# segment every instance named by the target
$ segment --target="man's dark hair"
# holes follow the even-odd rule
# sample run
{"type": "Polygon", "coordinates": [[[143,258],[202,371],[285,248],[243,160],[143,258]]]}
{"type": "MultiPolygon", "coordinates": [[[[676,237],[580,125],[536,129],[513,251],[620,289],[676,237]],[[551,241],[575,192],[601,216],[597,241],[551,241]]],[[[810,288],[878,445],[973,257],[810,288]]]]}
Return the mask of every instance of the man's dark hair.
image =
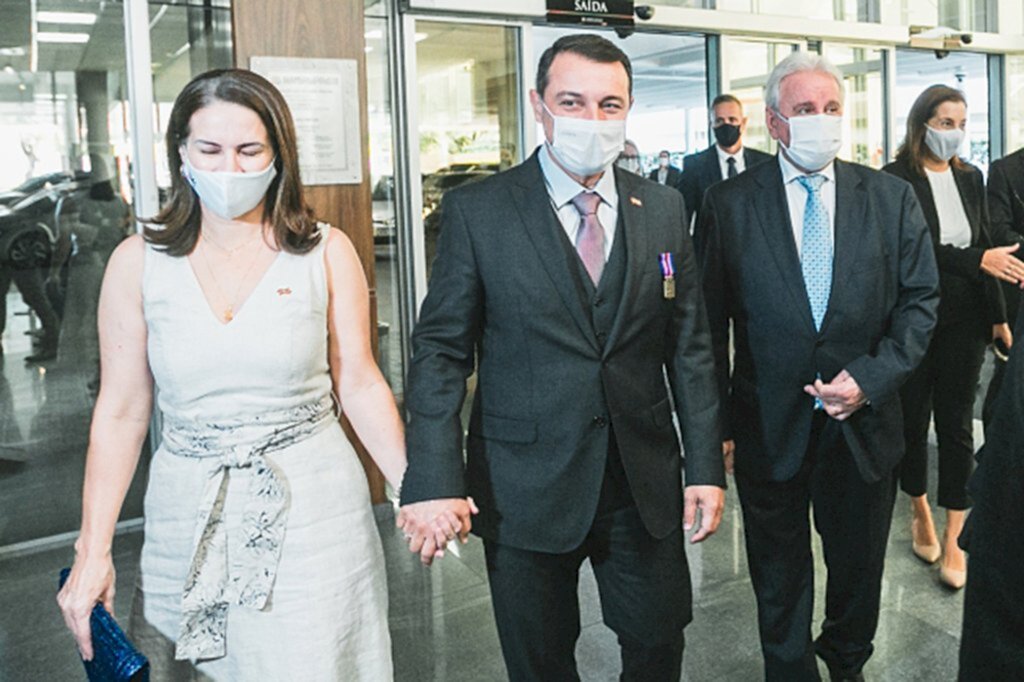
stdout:
{"type": "Polygon", "coordinates": [[[539,60],[536,82],[536,91],[542,98],[548,84],[548,76],[551,65],[557,55],[563,53],[572,53],[598,63],[621,63],[625,70],[629,81],[629,92],[632,97],[633,76],[631,64],[629,59],[623,51],[610,41],[602,37],[592,34],[572,34],[559,39],[544,52],[539,60]]]}
{"type": "Polygon", "coordinates": [[[716,96],[712,102],[711,107],[713,109],[717,106],[724,103],[733,103],[740,107],[742,112],[743,106],[740,100],[732,94],[724,93],[716,96]]]}

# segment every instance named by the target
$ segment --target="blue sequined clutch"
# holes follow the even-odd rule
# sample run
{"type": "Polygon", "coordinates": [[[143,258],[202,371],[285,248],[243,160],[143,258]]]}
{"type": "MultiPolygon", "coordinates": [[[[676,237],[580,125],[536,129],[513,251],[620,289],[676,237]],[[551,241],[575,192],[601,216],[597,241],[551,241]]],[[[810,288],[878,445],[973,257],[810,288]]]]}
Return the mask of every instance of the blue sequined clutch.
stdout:
{"type": "MultiPolygon", "coordinates": [[[[116,621],[101,604],[97,604],[90,617],[93,652],[93,660],[83,662],[89,682],[149,682],[149,662],[132,644],[116,621]]],[[[63,568],[60,573],[59,587],[63,586],[70,572],[70,568],[63,568]]]]}

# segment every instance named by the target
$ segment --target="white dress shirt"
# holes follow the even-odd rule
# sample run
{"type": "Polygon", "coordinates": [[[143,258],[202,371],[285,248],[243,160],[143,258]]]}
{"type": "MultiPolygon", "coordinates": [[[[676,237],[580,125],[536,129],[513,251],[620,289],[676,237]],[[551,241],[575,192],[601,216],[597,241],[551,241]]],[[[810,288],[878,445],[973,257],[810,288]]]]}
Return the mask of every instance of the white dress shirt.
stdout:
{"type": "Polygon", "coordinates": [[[965,211],[960,193],[955,181],[951,167],[943,172],[935,172],[925,168],[926,173],[933,195],[938,217],[940,230],[940,243],[960,248],[970,247],[972,238],[970,223],[965,211]]]}
{"type": "Polygon", "coordinates": [[[659,166],[657,178],[657,182],[663,185],[666,183],[669,171],[668,167],[661,167],[659,166]]]}
{"type": "MultiPolygon", "coordinates": [[[[570,201],[581,192],[588,190],[573,179],[551,158],[550,151],[545,143],[539,153],[538,157],[551,203],[561,224],[574,247],[582,217],[570,201]]],[[[601,198],[597,213],[599,221],[604,231],[604,244],[605,260],[609,257],[613,244],[618,218],[618,196],[612,166],[608,166],[593,189],[601,198]]]]}
{"type": "Polygon", "coordinates": [[[715,147],[720,165],[721,179],[728,179],[728,158],[734,158],[736,162],[736,169],[737,173],[741,173],[745,171],[745,163],[742,145],[735,154],[728,154],[717,143],[715,147]]]}
{"type": "Polygon", "coordinates": [[[829,218],[829,223],[834,245],[835,241],[836,186],[834,161],[824,168],[811,174],[805,173],[794,166],[780,150],[778,157],[782,172],[794,237],[798,255],[802,253],[802,242],[804,215],[809,192],[804,187],[797,179],[801,176],[812,175],[823,175],[826,179],[820,190],[820,195],[829,218]]]}

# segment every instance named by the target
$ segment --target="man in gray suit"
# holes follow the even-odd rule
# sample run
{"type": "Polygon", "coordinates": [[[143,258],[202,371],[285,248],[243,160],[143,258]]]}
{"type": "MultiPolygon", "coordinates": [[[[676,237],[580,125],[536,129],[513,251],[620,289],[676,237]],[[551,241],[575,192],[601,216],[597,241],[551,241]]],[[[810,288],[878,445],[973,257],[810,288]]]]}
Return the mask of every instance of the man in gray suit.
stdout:
{"type": "Polygon", "coordinates": [[[926,224],[911,185],[890,175],[834,159],[842,142],[842,76],[821,56],[794,52],[775,68],[765,88],[768,129],[781,146],[779,157],[709,189],[702,209],[700,229],[704,231],[703,278],[729,438],[735,441],[735,475],[744,521],[749,566],[756,597],[767,681],[819,680],[815,653],[824,659],[834,680],[863,680],[861,669],[870,656],[877,621],[883,563],[895,492],[894,469],[904,453],[899,388],[923,357],[938,315],[938,272],[926,224]],[[822,541],[828,574],[824,625],[815,643],[811,641],[814,569],[811,553],[809,504],[822,541]],[[734,324],[735,351],[730,374],[728,326],[734,324]]]}
{"type": "Polygon", "coordinates": [[[504,656],[511,680],[578,680],[574,651],[580,630],[577,586],[580,564],[589,557],[597,579],[606,624],[619,636],[624,680],[679,680],[684,628],[691,618],[691,599],[682,528],[698,527],[690,542],[699,542],[715,531],[722,511],[724,481],[714,363],[694,253],[683,228],[684,208],[680,193],[612,167],[623,143],[633,84],[629,60],[613,43],[592,34],[560,38],[541,58],[531,101],[547,142],[525,163],[487,180],[449,192],[443,201],[441,238],[430,287],[415,331],[407,395],[409,467],[403,483],[401,524],[424,559],[469,522],[467,495],[480,507],[472,528],[484,541],[493,605],[504,656]],[[466,378],[478,370],[464,466],[460,414],[466,378]],[[682,432],[685,467],[673,421],[673,408],[682,432]]]}

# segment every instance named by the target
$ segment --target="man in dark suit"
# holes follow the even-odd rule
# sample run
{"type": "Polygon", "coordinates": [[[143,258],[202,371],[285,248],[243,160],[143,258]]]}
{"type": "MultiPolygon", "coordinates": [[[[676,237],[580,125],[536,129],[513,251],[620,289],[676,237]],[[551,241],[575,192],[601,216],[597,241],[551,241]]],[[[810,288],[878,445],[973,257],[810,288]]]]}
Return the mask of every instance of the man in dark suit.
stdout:
{"type": "Polygon", "coordinates": [[[939,278],[926,224],[911,185],[875,170],[835,160],[842,136],[842,76],[818,54],[794,53],[777,65],[766,85],[767,123],[781,150],[779,157],[707,191],[700,224],[706,235],[703,263],[704,284],[729,437],[734,440],[735,475],[744,521],[749,566],[756,597],[767,681],[819,680],[815,653],[825,660],[833,680],[862,679],[861,669],[870,656],[877,621],[884,556],[895,492],[894,470],[904,451],[898,388],[923,356],[936,320],[939,278]],[[811,552],[809,505],[822,541],[828,574],[825,621],[817,641],[811,642],[814,570],[811,552]],[[728,341],[729,320],[734,324],[735,349],[731,372],[728,341]]]}
{"type": "MultiPolygon", "coordinates": [[[[683,170],[677,186],[683,194],[688,213],[687,226],[693,218],[694,230],[699,223],[698,215],[704,195],[708,188],[721,181],[735,176],[773,157],[759,150],[747,148],[742,143],[748,121],[743,112],[742,103],[732,94],[721,94],[713,100],[711,110],[711,123],[716,142],[706,150],[684,158],[683,170]]],[[[695,231],[695,242],[699,236],[695,231]]]]}
{"type": "MultiPolygon", "coordinates": [[[[989,233],[995,246],[1024,243],[1024,148],[991,163],[989,171],[987,191],[989,215],[989,233]]],[[[993,415],[994,404],[1003,380],[1005,361],[997,361],[983,404],[983,418],[987,428],[993,415]]],[[[1002,283],[1006,307],[1006,318],[1011,329],[1016,329],[1016,320],[1021,294],[1020,287],[1014,284],[1002,283]]],[[[1019,249],[1015,256],[1024,257],[1019,249]]]]}
{"type": "Polygon", "coordinates": [[[483,538],[497,629],[511,680],[578,680],[574,651],[580,630],[577,588],[579,565],[589,557],[597,579],[605,622],[619,636],[624,679],[679,680],[685,626],[691,618],[691,598],[683,535],[700,509],[701,523],[690,542],[701,541],[716,529],[722,511],[724,481],[714,363],[694,254],[682,227],[684,207],[679,193],[612,167],[624,139],[626,116],[632,102],[630,60],[610,42],[592,34],[561,37],[541,58],[532,103],[547,142],[523,165],[445,195],[438,259],[415,332],[407,394],[409,467],[403,483],[400,523],[411,537],[411,548],[429,560],[439,543],[464,529],[467,494],[480,507],[472,530],[483,538]],[[464,467],[460,415],[467,379],[478,367],[464,467]],[[673,421],[673,408],[683,435],[685,466],[673,421]]]}
{"type": "Polygon", "coordinates": [[[649,179],[662,185],[667,185],[671,187],[677,187],[681,176],[682,171],[678,168],[672,165],[670,161],[670,153],[666,150],[662,150],[658,156],[659,163],[658,167],[650,172],[649,179]]]}

